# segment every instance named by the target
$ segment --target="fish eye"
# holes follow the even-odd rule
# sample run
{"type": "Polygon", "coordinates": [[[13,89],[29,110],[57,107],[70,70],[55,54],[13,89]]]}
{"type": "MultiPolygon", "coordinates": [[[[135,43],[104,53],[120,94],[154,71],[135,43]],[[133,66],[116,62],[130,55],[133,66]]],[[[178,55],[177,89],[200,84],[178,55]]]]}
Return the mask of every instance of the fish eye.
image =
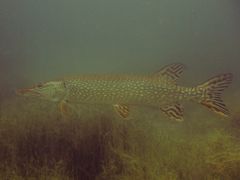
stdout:
{"type": "Polygon", "coordinates": [[[35,86],[39,88],[43,87],[43,83],[39,83],[35,86]]]}

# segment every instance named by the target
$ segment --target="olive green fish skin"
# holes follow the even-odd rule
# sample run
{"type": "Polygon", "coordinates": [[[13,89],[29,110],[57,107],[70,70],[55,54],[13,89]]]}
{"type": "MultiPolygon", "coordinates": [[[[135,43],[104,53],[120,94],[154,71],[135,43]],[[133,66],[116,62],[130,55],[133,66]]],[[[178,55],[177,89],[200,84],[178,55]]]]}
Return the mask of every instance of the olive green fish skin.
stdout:
{"type": "Polygon", "coordinates": [[[146,105],[150,105],[155,106],[169,104],[177,102],[184,100],[199,99],[203,94],[201,90],[197,88],[192,88],[182,87],[175,84],[171,81],[165,78],[154,78],[149,76],[143,77],[137,77],[133,76],[123,77],[106,76],[102,77],[86,77],[64,80],[63,82],[66,90],[66,94],[65,98],[70,102],[88,103],[101,104],[127,104],[146,105]]]}

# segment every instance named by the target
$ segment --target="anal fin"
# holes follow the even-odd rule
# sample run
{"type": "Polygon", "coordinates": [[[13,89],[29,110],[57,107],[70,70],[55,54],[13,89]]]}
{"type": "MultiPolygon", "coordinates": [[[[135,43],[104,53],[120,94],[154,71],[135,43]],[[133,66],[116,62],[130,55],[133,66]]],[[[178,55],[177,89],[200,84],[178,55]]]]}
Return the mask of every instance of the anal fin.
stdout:
{"type": "Polygon", "coordinates": [[[173,105],[169,105],[159,108],[171,119],[173,119],[180,122],[184,120],[183,116],[183,112],[184,110],[182,105],[178,103],[177,103],[173,105]]]}
{"type": "Polygon", "coordinates": [[[129,107],[126,105],[117,104],[113,105],[113,106],[118,115],[125,119],[129,116],[129,107]]]}

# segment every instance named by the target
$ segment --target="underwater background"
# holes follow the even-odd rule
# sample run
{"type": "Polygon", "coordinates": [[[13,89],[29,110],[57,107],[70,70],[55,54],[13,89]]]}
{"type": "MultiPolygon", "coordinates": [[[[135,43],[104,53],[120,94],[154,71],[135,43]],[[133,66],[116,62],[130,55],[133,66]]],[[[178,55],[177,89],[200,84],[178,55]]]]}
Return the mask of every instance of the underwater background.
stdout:
{"type": "Polygon", "coordinates": [[[103,180],[107,179],[114,180],[131,179],[142,180],[157,180],[220,179],[240,179],[240,173],[240,54],[240,2],[236,0],[171,0],[82,0],[78,1],[70,0],[33,1],[27,0],[0,0],[0,7],[0,159],[0,179],[78,179],[85,180],[96,179],[103,180]],[[116,115],[110,106],[96,105],[87,105],[81,106],[79,115],[75,114],[66,118],[62,117],[57,104],[43,100],[19,97],[14,94],[16,89],[30,86],[34,84],[72,75],[117,73],[124,74],[147,74],[158,71],[161,67],[174,62],[180,62],[186,65],[186,69],[179,81],[179,85],[194,86],[219,73],[232,72],[235,76],[232,84],[224,93],[223,98],[232,115],[228,118],[223,118],[194,103],[185,103],[185,121],[181,123],[170,120],[157,110],[145,108],[133,108],[131,113],[133,117],[130,121],[123,120],[116,115]]]}

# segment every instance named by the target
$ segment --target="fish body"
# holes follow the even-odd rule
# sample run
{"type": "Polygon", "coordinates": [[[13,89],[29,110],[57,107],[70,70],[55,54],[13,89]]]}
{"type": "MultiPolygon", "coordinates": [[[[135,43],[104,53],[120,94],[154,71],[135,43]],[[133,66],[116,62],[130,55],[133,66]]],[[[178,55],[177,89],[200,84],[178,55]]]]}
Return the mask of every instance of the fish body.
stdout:
{"type": "Polygon", "coordinates": [[[196,87],[185,87],[177,85],[176,81],[180,76],[183,71],[184,65],[177,63],[166,66],[156,73],[147,76],[121,75],[88,75],[71,78],[66,78],[56,81],[52,81],[29,88],[17,90],[17,93],[27,96],[36,96],[54,101],[60,102],[60,108],[62,112],[66,112],[66,104],[82,103],[93,104],[111,104],[119,115],[126,119],[129,115],[131,105],[139,105],[153,107],[157,107],[169,117],[178,121],[183,121],[183,106],[180,104],[184,101],[195,101],[207,107],[217,113],[224,116],[228,116],[229,112],[226,107],[221,98],[221,94],[224,89],[229,86],[232,80],[232,73],[221,74],[212,78],[196,87]]]}
{"type": "Polygon", "coordinates": [[[160,106],[188,99],[199,98],[202,94],[201,90],[196,88],[192,88],[182,87],[175,84],[167,79],[163,78],[147,76],[112,76],[88,76],[65,80],[63,81],[66,91],[66,98],[70,102],[82,103],[103,104],[118,104],[139,105],[160,106]]]}

